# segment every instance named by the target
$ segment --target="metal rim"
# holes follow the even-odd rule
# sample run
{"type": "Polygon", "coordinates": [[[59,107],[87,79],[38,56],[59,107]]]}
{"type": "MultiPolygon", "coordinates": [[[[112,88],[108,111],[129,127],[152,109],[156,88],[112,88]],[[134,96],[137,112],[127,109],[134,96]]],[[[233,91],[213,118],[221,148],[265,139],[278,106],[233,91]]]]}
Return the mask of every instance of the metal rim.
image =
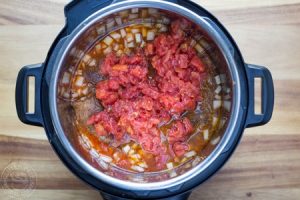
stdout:
{"type": "Polygon", "coordinates": [[[152,0],[142,0],[128,1],[130,0],[117,3],[109,6],[96,12],[83,22],[71,33],[60,51],[56,60],[51,78],[49,96],[50,112],[55,131],[61,143],[72,158],[89,174],[104,182],[112,185],[118,188],[129,190],[141,191],[145,190],[150,191],[170,188],[188,181],[207,169],[218,157],[223,152],[234,132],[239,114],[241,97],[240,84],[236,63],[233,56],[234,53],[229,41],[223,39],[228,37],[216,26],[214,26],[208,18],[202,17],[195,13],[177,4],[164,1],[152,0]],[[93,167],[80,156],[72,146],[65,135],[62,127],[60,123],[57,108],[57,101],[56,97],[57,91],[57,80],[64,58],[75,40],[82,33],[92,24],[99,19],[118,11],[134,7],[149,7],[168,10],[177,13],[186,17],[193,21],[202,27],[214,40],[223,53],[229,68],[233,82],[233,101],[232,112],[228,126],[219,144],[209,156],[202,162],[200,164],[189,171],[175,178],[168,180],[159,182],[147,183],[136,183],[117,179],[103,173],[93,167]]]}

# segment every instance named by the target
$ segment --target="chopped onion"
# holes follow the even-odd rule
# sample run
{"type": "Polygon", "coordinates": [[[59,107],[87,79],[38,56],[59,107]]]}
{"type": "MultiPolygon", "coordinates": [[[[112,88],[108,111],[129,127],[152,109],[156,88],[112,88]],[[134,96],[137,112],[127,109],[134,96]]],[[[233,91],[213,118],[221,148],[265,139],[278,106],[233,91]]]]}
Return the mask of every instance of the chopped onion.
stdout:
{"type": "Polygon", "coordinates": [[[71,57],[72,56],[75,56],[77,52],[77,48],[75,47],[73,47],[70,52],[71,57]]]}
{"type": "Polygon", "coordinates": [[[128,44],[126,40],[124,40],[124,47],[127,48],[128,48],[128,44]]]}
{"type": "Polygon", "coordinates": [[[170,162],[166,164],[167,168],[169,169],[173,169],[174,167],[173,163],[171,162],[170,162]]]}
{"type": "Polygon", "coordinates": [[[91,57],[89,54],[87,54],[83,57],[82,61],[83,59],[83,62],[88,63],[90,61],[91,57]]]}
{"type": "Polygon", "coordinates": [[[97,28],[97,31],[98,35],[102,35],[105,34],[106,30],[105,26],[101,25],[103,26],[99,26],[101,27],[97,28]]]}
{"type": "Polygon", "coordinates": [[[220,85],[216,88],[215,93],[218,94],[221,92],[222,88],[220,85]]]}
{"type": "Polygon", "coordinates": [[[135,34],[135,38],[137,43],[141,43],[142,41],[142,37],[140,33],[136,33],[138,34],[135,34]]]}
{"type": "Polygon", "coordinates": [[[161,23],[157,23],[156,26],[156,28],[161,28],[162,26],[162,24],[161,23]]]}
{"type": "Polygon", "coordinates": [[[209,140],[209,130],[207,129],[203,131],[203,137],[205,141],[209,140]]]}
{"type": "Polygon", "coordinates": [[[80,69],[81,70],[77,70],[76,75],[77,75],[81,76],[83,73],[84,72],[80,69]]]}
{"type": "Polygon", "coordinates": [[[161,24],[163,23],[163,20],[162,19],[158,19],[157,18],[156,23],[161,24]]]}
{"type": "Polygon", "coordinates": [[[138,29],[131,29],[131,32],[134,34],[140,32],[140,30],[138,29]]]}
{"type": "Polygon", "coordinates": [[[148,10],[149,14],[154,15],[152,14],[157,14],[158,12],[158,10],[154,8],[149,8],[148,10]]]}
{"type": "Polygon", "coordinates": [[[71,75],[67,72],[65,72],[62,79],[62,84],[69,84],[70,83],[71,75]]]}
{"type": "Polygon", "coordinates": [[[196,49],[198,53],[202,54],[204,51],[203,47],[199,44],[197,44],[195,45],[195,49],[196,49]]]}
{"type": "Polygon", "coordinates": [[[113,155],[113,158],[117,161],[121,160],[120,159],[119,152],[115,152],[113,155]]]}
{"type": "Polygon", "coordinates": [[[138,18],[138,14],[129,14],[128,19],[137,19],[138,18]]]}
{"type": "Polygon", "coordinates": [[[84,77],[80,76],[79,75],[76,79],[75,85],[79,87],[82,87],[84,83],[84,77]]]}
{"type": "Polygon", "coordinates": [[[227,94],[231,92],[231,88],[224,87],[223,89],[225,93],[226,91],[227,94]]]}
{"type": "Polygon", "coordinates": [[[79,141],[81,145],[87,149],[87,150],[91,148],[91,144],[89,140],[86,136],[82,135],[79,137],[79,141]]]}
{"type": "Polygon", "coordinates": [[[147,13],[147,9],[142,9],[141,13],[141,17],[144,18],[146,17],[148,12],[147,13]]]}
{"type": "Polygon", "coordinates": [[[142,157],[138,154],[132,154],[131,157],[138,160],[139,159],[142,157]]]}
{"type": "Polygon", "coordinates": [[[173,178],[177,176],[177,174],[174,170],[170,173],[170,177],[173,178]]]}
{"type": "Polygon", "coordinates": [[[128,42],[128,48],[134,48],[135,46],[134,42],[130,42],[129,44],[128,42]]]}
{"type": "Polygon", "coordinates": [[[100,157],[104,162],[111,163],[113,160],[111,157],[101,154],[100,157]]]}
{"type": "Polygon", "coordinates": [[[135,171],[142,172],[146,171],[144,169],[144,168],[136,165],[132,165],[134,166],[131,166],[131,169],[135,171]]]}
{"type": "Polygon", "coordinates": [[[70,93],[68,92],[64,92],[63,95],[65,98],[70,98],[70,93]]]}
{"type": "Polygon", "coordinates": [[[96,160],[100,167],[101,167],[106,170],[107,170],[109,166],[108,165],[108,164],[101,159],[98,159],[96,160]]]}
{"type": "Polygon", "coordinates": [[[132,8],[131,11],[131,13],[138,13],[139,12],[139,8],[132,8]]]}
{"type": "Polygon", "coordinates": [[[89,91],[89,88],[87,87],[83,89],[82,92],[83,95],[87,95],[89,91]]]}
{"type": "Polygon", "coordinates": [[[119,49],[119,45],[116,43],[113,48],[114,51],[118,51],[119,49]]]}
{"type": "Polygon", "coordinates": [[[230,100],[231,99],[231,95],[229,94],[228,94],[222,98],[226,99],[224,100],[230,100]]]}
{"type": "Polygon", "coordinates": [[[123,51],[119,49],[119,50],[115,53],[119,56],[123,54],[123,51]]]}
{"type": "Polygon", "coordinates": [[[110,46],[113,41],[113,39],[109,36],[108,36],[104,39],[104,43],[109,46],[110,46]]]}
{"type": "Polygon", "coordinates": [[[220,100],[214,100],[213,103],[213,108],[216,109],[220,108],[222,104],[222,101],[220,100]]]}
{"type": "Polygon", "coordinates": [[[231,109],[231,101],[224,101],[223,103],[223,107],[228,111],[232,110],[231,109]]]}
{"type": "Polygon", "coordinates": [[[223,125],[225,125],[227,120],[225,119],[221,119],[220,122],[220,126],[223,127],[225,126],[223,125]]]}
{"type": "Polygon", "coordinates": [[[122,25],[122,18],[120,17],[116,17],[115,20],[118,25],[122,25]]]}
{"type": "Polygon", "coordinates": [[[194,167],[198,164],[200,163],[201,159],[198,155],[197,158],[196,156],[192,163],[193,168],[194,167]]]}
{"type": "Polygon", "coordinates": [[[179,162],[184,163],[187,161],[187,157],[185,157],[179,162]]]}
{"type": "Polygon", "coordinates": [[[160,29],[159,32],[167,32],[167,30],[168,30],[166,26],[163,25],[160,29]]]}
{"type": "Polygon", "coordinates": [[[113,38],[116,40],[119,40],[121,38],[121,34],[120,34],[116,32],[114,33],[112,33],[111,36],[113,38]]]}
{"type": "Polygon", "coordinates": [[[127,42],[132,42],[134,39],[133,34],[129,33],[126,35],[127,42]]]}
{"type": "Polygon", "coordinates": [[[79,95],[78,93],[72,93],[72,98],[76,98],[80,96],[79,95]]]}
{"type": "Polygon", "coordinates": [[[125,38],[126,36],[127,35],[125,30],[124,29],[120,29],[120,31],[122,38],[125,38]]]}
{"type": "Polygon", "coordinates": [[[210,141],[212,142],[209,142],[213,145],[216,145],[220,140],[220,136],[217,137],[210,141]]]}
{"type": "Polygon", "coordinates": [[[221,96],[217,94],[216,96],[215,94],[215,99],[217,100],[221,100],[221,96]]]}
{"type": "Polygon", "coordinates": [[[136,152],[132,149],[130,149],[128,153],[130,155],[132,155],[136,152]]]}
{"type": "Polygon", "coordinates": [[[94,149],[92,148],[89,152],[93,159],[95,159],[99,158],[99,156],[98,152],[94,149]]]}
{"type": "Polygon", "coordinates": [[[109,19],[109,20],[106,25],[107,29],[112,29],[110,28],[114,27],[115,23],[115,20],[113,19],[109,19]]]}
{"type": "Polygon", "coordinates": [[[213,116],[213,120],[212,124],[214,127],[217,123],[219,119],[220,118],[214,117],[213,116]]]}
{"type": "Polygon", "coordinates": [[[148,168],[148,165],[144,162],[142,162],[138,164],[139,166],[144,168],[148,168]]]}
{"type": "Polygon", "coordinates": [[[102,52],[106,55],[112,52],[112,48],[111,47],[109,47],[107,48],[102,52]]]}
{"type": "Polygon", "coordinates": [[[101,44],[98,44],[95,46],[96,50],[97,53],[101,53],[101,44]]]}
{"type": "Polygon", "coordinates": [[[190,43],[190,46],[194,47],[196,44],[196,42],[193,38],[190,43]]]}
{"type": "Polygon", "coordinates": [[[226,81],[226,74],[221,74],[220,77],[220,81],[221,83],[225,83],[226,81]]]}
{"type": "Polygon", "coordinates": [[[122,149],[125,154],[127,154],[129,152],[130,148],[130,147],[131,146],[127,145],[122,148],[124,149],[122,149]]]}
{"type": "Polygon", "coordinates": [[[78,50],[77,55],[74,57],[78,58],[82,58],[84,56],[84,52],[82,50],[78,50]]]}
{"type": "Polygon", "coordinates": [[[183,168],[188,169],[192,167],[191,163],[188,163],[183,166],[185,167],[183,168]]]}
{"type": "Polygon", "coordinates": [[[195,151],[191,151],[184,154],[184,156],[188,158],[192,157],[196,155],[196,152],[195,151]]]}
{"type": "Polygon", "coordinates": [[[142,41],[140,47],[142,47],[142,48],[146,46],[146,42],[144,41],[142,41]]]}
{"type": "Polygon", "coordinates": [[[128,10],[124,10],[119,12],[120,16],[124,17],[128,16],[128,12],[129,14],[128,10]]]}
{"type": "MultiPolygon", "coordinates": [[[[144,23],[143,25],[146,27],[151,28],[152,28],[152,23],[144,23]]],[[[151,22],[151,19],[148,20],[151,22]]],[[[146,20],[145,18],[144,20],[146,20]]]]}
{"type": "Polygon", "coordinates": [[[170,25],[171,20],[169,18],[165,17],[163,17],[162,20],[163,23],[168,25],[169,23],[170,25]]]}
{"type": "Polygon", "coordinates": [[[220,75],[216,75],[218,76],[215,76],[215,81],[217,85],[220,85],[221,84],[221,80],[220,75]]]}
{"type": "Polygon", "coordinates": [[[155,36],[155,32],[151,31],[148,31],[147,36],[147,40],[149,41],[154,40],[155,36]]]}

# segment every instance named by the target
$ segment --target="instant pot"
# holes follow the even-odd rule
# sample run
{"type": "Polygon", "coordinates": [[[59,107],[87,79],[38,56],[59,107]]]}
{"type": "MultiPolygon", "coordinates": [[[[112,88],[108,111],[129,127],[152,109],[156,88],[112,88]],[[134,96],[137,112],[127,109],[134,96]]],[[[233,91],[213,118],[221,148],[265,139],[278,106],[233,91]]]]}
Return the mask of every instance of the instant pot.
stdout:
{"type": "Polygon", "coordinates": [[[231,156],[239,141],[245,128],[263,125],[269,121],[272,115],[274,100],[274,91],[271,73],[264,67],[246,64],[234,40],[218,20],[202,7],[191,1],[183,0],[168,0],[164,1],[156,0],[74,0],[65,7],[66,24],[55,40],[51,47],[44,63],[25,66],[19,73],[16,86],[16,104],[18,116],[22,122],[31,125],[44,127],[50,143],[62,162],[77,176],[85,182],[99,190],[104,199],[188,199],[192,189],[198,186],[219,170],[231,156]],[[207,64],[220,66],[216,70],[225,75],[226,80],[224,84],[231,94],[230,103],[230,115],[226,120],[224,128],[220,132],[220,140],[213,150],[203,161],[192,166],[182,166],[188,169],[174,177],[165,176],[161,173],[147,174],[141,173],[106,172],[96,167],[92,159],[84,156],[79,146],[83,146],[91,153],[92,149],[87,138],[82,137],[74,125],[76,116],[72,108],[71,102],[85,99],[84,93],[73,97],[68,84],[64,84],[64,74],[70,71],[70,78],[76,75],[76,67],[86,51],[100,39],[106,36],[109,32],[131,24],[146,23],[158,23],[166,25],[173,19],[168,17],[176,15],[187,19],[197,26],[201,35],[205,35],[206,41],[195,35],[195,40],[200,43],[198,48],[205,53],[207,64]],[[35,77],[35,100],[34,113],[28,113],[28,77],[35,77]],[[261,97],[261,114],[255,114],[254,88],[255,78],[260,78],[262,82],[261,97]],[[146,19],[141,12],[146,10],[150,14],[146,19]],[[152,176],[164,178],[153,179],[152,176]],[[119,173],[123,177],[115,176],[119,173]],[[60,94],[63,89],[65,94],[60,94]]]}

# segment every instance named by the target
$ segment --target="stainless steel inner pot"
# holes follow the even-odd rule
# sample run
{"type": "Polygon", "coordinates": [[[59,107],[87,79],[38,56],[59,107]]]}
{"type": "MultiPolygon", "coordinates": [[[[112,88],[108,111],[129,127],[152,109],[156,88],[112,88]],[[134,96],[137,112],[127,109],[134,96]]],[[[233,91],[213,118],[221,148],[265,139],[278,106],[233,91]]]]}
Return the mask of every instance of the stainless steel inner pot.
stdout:
{"type": "MultiPolygon", "coordinates": [[[[69,36],[64,43],[56,58],[50,84],[49,102],[51,115],[55,130],[60,141],[68,153],[86,172],[102,181],[123,189],[136,191],[143,190],[151,191],[170,188],[181,184],[189,180],[208,169],[221,154],[226,152],[238,122],[239,111],[246,109],[241,107],[241,90],[240,81],[234,56],[236,52],[230,41],[221,29],[209,18],[198,14],[184,7],[177,4],[165,1],[147,0],[134,0],[132,1],[121,1],[106,7],[96,12],[78,26],[69,36]],[[230,105],[231,106],[229,114],[219,134],[220,140],[215,146],[206,159],[194,166],[183,165],[181,169],[186,168],[183,173],[173,177],[162,175],[171,173],[167,171],[147,174],[139,173],[132,173],[119,171],[110,166],[111,170],[110,173],[96,165],[94,161],[98,157],[93,157],[92,147],[90,147],[89,142],[76,128],[75,122],[86,117],[74,111],[74,102],[79,101],[86,101],[86,96],[80,93],[73,95],[72,86],[72,78],[76,77],[77,69],[79,64],[84,58],[85,53],[94,45],[96,41],[100,40],[112,31],[131,24],[146,23],[168,25],[170,21],[174,17],[184,17],[197,25],[199,34],[194,37],[197,43],[202,48],[203,52],[199,52],[207,65],[213,69],[216,74],[224,74],[226,79],[223,85],[230,89],[231,93],[230,105]],[[152,17],[143,18],[141,12],[146,8],[152,17]],[[153,177],[162,177],[161,179],[153,181],[153,177]],[[69,80],[64,75],[69,72],[69,80]],[[85,151],[90,152],[87,157],[85,151]],[[116,176],[118,173],[122,178],[116,176]],[[122,20],[120,24],[119,16],[122,20]]],[[[92,86],[87,83],[88,90],[92,90],[92,86]]],[[[87,60],[87,65],[91,65],[92,60],[87,60]]]]}

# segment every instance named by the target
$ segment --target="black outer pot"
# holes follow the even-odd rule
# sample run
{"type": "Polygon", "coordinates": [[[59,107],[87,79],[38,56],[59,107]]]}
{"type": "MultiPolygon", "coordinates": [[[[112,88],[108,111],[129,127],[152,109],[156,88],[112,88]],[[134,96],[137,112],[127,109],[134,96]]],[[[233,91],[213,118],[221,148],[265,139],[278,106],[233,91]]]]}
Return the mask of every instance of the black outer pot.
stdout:
{"type": "Polygon", "coordinates": [[[45,62],[41,64],[25,66],[19,73],[16,86],[16,105],[18,115],[21,121],[29,125],[42,126],[45,128],[48,139],[56,153],[63,162],[74,174],[87,183],[101,191],[102,196],[106,199],[187,199],[192,189],[206,180],[224,165],[233,152],[237,145],[245,128],[262,125],[268,122],[272,115],[274,100],[274,91],[272,78],[270,73],[266,68],[245,64],[238,48],[231,36],[215,17],[198,5],[190,1],[180,0],[167,0],[176,3],[212,20],[226,35],[234,49],[235,53],[235,62],[237,63],[239,76],[241,82],[241,86],[244,90],[241,95],[241,107],[238,120],[235,129],[234,137],[232,137],[229,144],[213,164],[207,168],[205,172],[198,175],[184,184],[172,188],[153,191],[146,191],[122,190],[111,185],[100,181],[89,174],[74,161],[66,151],[58,138],[53,125],[50,113],[49,104],[49,85],[55,58],[69,34],[85,19],[97,10],[116,2],[111,0],[74,0],[65,7],[66,22],[65,26],[56,39],[51,47],[45,62]],[[262,115],[254,115],[254,77],[262,78],[262,115]],[[31,114],[27,113],[27,103],[28,89],[27,80],[29,76],[35,76],[35,113],[31,114]]]}

